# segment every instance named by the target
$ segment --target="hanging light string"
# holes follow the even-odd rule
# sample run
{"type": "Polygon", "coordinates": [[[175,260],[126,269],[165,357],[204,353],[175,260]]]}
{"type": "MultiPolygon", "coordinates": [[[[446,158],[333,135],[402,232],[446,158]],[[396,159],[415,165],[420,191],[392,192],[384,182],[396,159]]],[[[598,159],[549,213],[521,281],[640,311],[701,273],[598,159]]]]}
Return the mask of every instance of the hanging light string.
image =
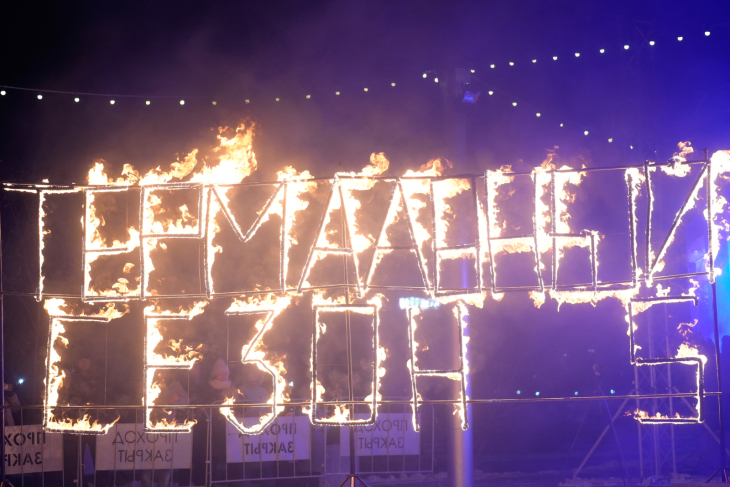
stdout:
{"type": "MultiPolygon", "coordinates": [[[[37,98],[42,99],[44,94],[54,94],[69,95],[79,98],[84,96],[105,98],[109,99],[110,103],[116,99],[132,98],[146,100],[148,105],[150,99],[178,99],[181,105],[185,104],[185,99],[206,99],[211,101],[213,105],[218,104],[207,95],[197,95],[189,96],[109,93],[42,89],[5,85],[0,85],[0,95],[5,96],[10,90],[33,92],[37,93],[37,98]]],[[[535,64],[545,62],[555,62],[568,57],[580,58],[589,55],[589,51],[576,50],[569,54],[557,54],[545,58],[535,57],[526,57],[518,62],[512,61],[488,64],[488,70],[497,69],[501,67],[511,67],[535,64]]],[[[712,28],[702,29],[697,29],[689,33],[672,37],[675,42],[681,42],[690,39],[690,34],[694,37],[710,38],[713,30],[727,28],[730,24],[719,24],[712,28]]],[[[387,83],[392,87],[396,86],[398,79],[388,81],[382,80],[373,80],[369,83],[358,83],[342,86],[346,88],[351,88],[366,92],[373,86],[380,86],[387,83]]],[[[614,46],[615,51],[628,51],[637,46],[627,43],[614,46]]],[[[435,74],[433,81],[439,82],[437,72],[433,70],[427,70],[422,73],[422,78],[428,78],[430,74],[435,74]]],[[[600,48],[590,52],[594,54],[603,55],[612,49],[600,48]]],[[[652,47],[658,44],[655,40],[646,38],[642,43],[652,47]]],[[[332,89],[331,93],[338,97],[344,91],[332,89]]],[[[273,97],[273,101],[282,101],[282,96],[273,97]]],[[[303,96],[307,99],[312,98],[312,93],[308,93],[303,96]]],[[[671,39],[664,38],[659,44],[663,44],[671,39]]],[[[400,78],[400,80],[413,78],[409,76],[400,78]]],[[[249,104],[252,100],[248,98],[244,101],[249,104]]],[[[475,73],[476,69],[470,69],[471,74],[475,73]]]]}
{"type": "MultiPolygon", "coordinates": [[[[73,96],[73,101],[79,103],[82,97],[107,98],[110,105],[115,105],[117,99],[129,99],[144,100],[144,105],[151,105],[153,100],[178,100],[180,106],[185,105],[185,100],[206,100],[215,106],[218,102],[205,95],[189,96],[126,94],[40,89],[6,85],[1,85],[0,90],[0,97],[5,97],[11,90],[36,93],[37,100],[42,100],[45,94],[73,96]]],[[[327,93],[337,97],[345,93],[363,92],[368,93],[371,88],[386,86],[394,89],[401,82],[414,80],[413,74],[395,78],[391,81],[377,80],[366,83],[356,83],[345,85],[338,89],[332,88],[326,90],[313,90],[303,95],[299,93],[287,92],[275,97],[271,97],[269,101],[277,102],[301,98],[309,100],[315,92],[320,96],[327,93]]],[[[584,58],[591,54],[601,57],[611,51],[616,52],[629,51],[639,45],[627,44],[615,45],[612,49],[600,48],[589,51],[574,51],[571,55],[557,54],[545,58],[535,57],[525,58],[517,63],[513,60],[499,63],[490,63],[484,72],[489,72],[500,68],[541,64],[555,62],[568,58],[584,58]]],[[[514,95],[493,86],[476,76],[477,69],[469,69],[470,79],[475,80],[485,87],[489,96],[499,95],[514,107],[535,106],[514,95]]],[[[691,33],[662,39],[660,45],[667,43],[672,40],[676,42],[683,42],[693,37],[710,38],[713,30],[726,27],[730,24],[721,24],[708,29],[695,30],[691,33]]],[[[585,124],[553,120],[561,129],[567,125],[578,129],[586,137],[592,133],[585,124]]],[[[427,70],[420,73],[422,78],[437,83],[443,82],[437,70],[427,70]]],[[[251,104],[252,100],[259,102],[266,101],[269,97],[258,96],[254,98],[242,98],[245,104],[251,104]]],[[[657,41],[646,37],[641,45],[652,47],[657,46],[657,41]]],[[[546,115],[544,111],[535,108],[535,118],[542,118],[546,115]]],[[[604,136],[605,142],[614,143],[615,139],[610,136],[604,136]]],[[[634,145],[626,144],[630,149],[634,149],[634,145]]]]}

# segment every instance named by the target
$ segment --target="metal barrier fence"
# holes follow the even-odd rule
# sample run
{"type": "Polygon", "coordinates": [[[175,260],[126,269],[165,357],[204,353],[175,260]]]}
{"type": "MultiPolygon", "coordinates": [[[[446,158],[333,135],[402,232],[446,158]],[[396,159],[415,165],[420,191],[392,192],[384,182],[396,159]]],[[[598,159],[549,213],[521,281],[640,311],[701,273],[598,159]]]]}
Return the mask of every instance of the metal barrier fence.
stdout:
{"type": "MultiPolygon", "coordinates": [[[[6,425],[5,437],[7,481],[16,487],[74,486],[85,487],[151,487],[221,485],[279,485],[279,481],[289,485],[337,485],[349,471],[349,427],[314,426],[300,408],[290,407],[259,435],[243,435],[220,414],[217,407],[190,407],[196,422],[190,433],[144,433],[143,409],[134,407],[92,407],[91,409],[119,415],[120,419],[104,435],[84,435],[44,432],[42,424],[42,406],[5,407],[7,416],[12,416],[15,425],[6,425]]],[[[434,472],[434,415],[432,406],[423,405],[420,412],[421,433],[413,430],[410,405],[404,404],[381,404],[377,422],[373,426],[356,426],[356,471],[364,476],[429,476],[434,472]]],[[[255,422],[259,419],[252,414],[240,420],[255,422]]]]}

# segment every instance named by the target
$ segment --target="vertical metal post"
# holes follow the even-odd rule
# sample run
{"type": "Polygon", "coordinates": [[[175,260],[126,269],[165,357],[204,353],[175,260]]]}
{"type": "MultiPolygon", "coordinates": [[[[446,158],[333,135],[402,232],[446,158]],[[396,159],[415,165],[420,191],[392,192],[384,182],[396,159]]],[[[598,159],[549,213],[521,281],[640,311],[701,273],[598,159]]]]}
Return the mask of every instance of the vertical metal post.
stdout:
{"type": "MultiPolygon", "coordinates": [[[[474,481],[473,434],[473,429],[462,430],[460,417],[453,415],[450,427],[450,452],[448,464],[449,476],[449,485],[456,487],[465,487],[473,485],[474,481]]],[[[454,99],[454,94],[461,95],[463,87],[460,75],[467,72],[458,69],[454,71],[454,77],[451,81],[452,93],[445,97],[447,114],[449,111],[453,125],[457,163],[466,166],[467,148],[466,115],[460,96],[454,99]]],[[[461,278],[463,287],[468,288],[468,277],[466,261],[462,260],[461,278]]],[[[470,396],[471,386],[467,375],[465,388],[459,390],[460,383],[453,389],[464,396],[470,396]]],[[[467,417],[472,417],[471,404],[466,404],[463,412],[467,417]]],[[[460,325],[457,329],[459,333],[457,344],[461,350],[462,331],[460,325]]],[[[462,234],[462,243],[467,239],[462,234]]],[[[435,265],[438,265],[438,260],[434,257],[435,265]]],[[[477,258],[481,249],[477,248],[477,258]]],[[[468,349],[466,353],[468,360],[468,349]]]]}
{"type": "Polygon", "coordinates": [[[711,284],[712,294],[713,322],[715,347],[717,379],[719,396],[717,396],[718,400],[719,414],[719,437],[720,459],[720,468],[725,468],[726,464],[725,441],[724,419],[723,402],[723,394],[721,376],[721,360],[720,339],[718,319],[716,282],[714,282],[711,284]]]}
{"type": "MultiPolygon", "coordinates": [[[[2,271],[2,238],[0,229],[0,375],[3,381],[3,387],[0,393],[0,403],[4,406],[5,402],[5,389],[4,385],[5,375],[4,363],[5,359],[4,348],[4,301],[2,271]]],[[[2,421],[0,421],[0,449],[0,456],[2,460],[0,463],[0,485],[5,485],[6,470],[5,463],[5,417],[6,411],[3,406],[2,411],[2,421]]],[[[0,215],[1,213],[1,201],[0,199],[0,215]]],[[[1,224],[1,216],[0,218],[0,226],[1,224]]]]}
{"type": "MultiPolygon", "coordinates": [[[[354,397],[352,371],[352,351],[351,332],[350,313],[347,309],[345,312],[346,326],[348,385],[348,397],[349,401],[354,401],[354,397]]],[[[353,263],[357,267],[357,260],[347,226],[344,193],[341,186],[339,187],[342,240],[342,244],[343,248],[352,248],[353,263]],[[347,240],[349,235],[350,241],[347,240]]],[[[356,473],[355,429],[353,425],[349,425],[349,452],[350,482],[354,487],[354,477],[356,473]]],[[[346,304],[350,305],[349,286],[349,273],[347,255],[343,256],[346,304]]],[[[353,420],[355,417],[355,403],[349,404],[353,420]]],[[[377,367],[376,362],[372,366],[377,367]]],[[[373,392],[377,395],[377,390],[373,392]]],[[[355,271],[357,277],[357,269],[355,271]]]]}

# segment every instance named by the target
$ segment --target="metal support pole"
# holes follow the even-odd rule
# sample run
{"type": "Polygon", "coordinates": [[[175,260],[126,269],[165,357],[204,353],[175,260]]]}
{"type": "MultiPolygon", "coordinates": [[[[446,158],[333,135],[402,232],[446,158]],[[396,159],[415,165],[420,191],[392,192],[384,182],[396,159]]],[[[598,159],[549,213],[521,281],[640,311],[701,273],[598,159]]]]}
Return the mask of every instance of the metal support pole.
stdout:
{"type": "MultiPolygon", "coordinates": [[[[4,333],[4,299],[2,273],[2,237],[0,228],[0,375],[3,381],[3,387],[0,393],[0,403],[4,406],[5,402],[5,388],[4,386],[5,374],[4,333]]],[[[5,457],[5,417],[6,411],[3,406],[2,411],[2,421],[0,421],[0,445],[0,456],[2,460],[0,463],[0,486],[4,486],[6,474],[5,457]]],[[[0,202],[0,216],[1,214],[1,200],[0,202]]],[[[1,225],[1,215],[0,217],[0,227],[1,225]]]]}
{"type": "Polygon", "coordinates": [[[717,299],[716,282],[711,283],[712,292],[713,320],[717,378],[719,395],[717,396],[718,400],[719,413],[720,463],[720,468],[725,468],[726,464],[725,443],[724,417],[723,404],[723,395],[721,375],[721,356],[719,326],[718,320],[717,299]]]}

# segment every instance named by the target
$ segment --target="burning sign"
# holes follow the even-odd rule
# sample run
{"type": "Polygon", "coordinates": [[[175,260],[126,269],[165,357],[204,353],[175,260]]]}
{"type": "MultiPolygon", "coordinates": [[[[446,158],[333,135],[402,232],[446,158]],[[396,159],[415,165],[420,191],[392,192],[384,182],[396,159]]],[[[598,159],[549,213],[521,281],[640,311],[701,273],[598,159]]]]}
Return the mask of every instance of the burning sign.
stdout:
{"type": "MultiPolygon", "coordinates": [[[[191,308],[175,313],[160,310],[154,304],[145,309],[144,395],[145,429],[152,432],[189,432],[193,421],[155,420],[150,407],[161,392],[155,373],[168,369],[190,370],[201,355],[193,349],[165,357],[156,350],[162,339],[160,324],[186,321],[201,313],[211,298],[234,298],[226,314],[259,316],[254,337],[242,350],[242,363],[252,365],[271,378],[273,390],[268,409],[255,425],[245,425],[233,415],[234,398],[228,397],[219,409],[232,425],[243,434],[258,434],[274,421],[288,400],[284,365],[269,358],[261,341],[294,298],[313,293],[312,373],[310,417],[314,424],[371,424],[376,420],[385,352],[379,342],[381,293],[395,288],[417,291],[453,308],[459,342],[459,368],[452,370],[420,370],[415,330],[421,309],[409,308],[404,319],[409,335],[414,428],[418,429],[418,376],[431,375],[459,381],[461,394],[454,402],[464,429],[468,428],[466,383],[468,379],[467,342],[468,305],[482,307],[487,297],[499,301],[506,292],[527,291],[538,309],[549,297],[561,304],[594,303],[607,298],[618,298],[626,308],[632,364],[639,366],[678,363],[697,367],[697,418],[680,418],[677,423],[702,421],[703,369],[706,358],[686,343],[675,357],[644,359],[635,357],[634,316],[656,303],[698,301],[694,296],[669,296],[654,290],[654,280],[683,277],[662,275],[667,253],[686,214],[704,198],[707,241],[703,272],[694,273],[713,283],[721,270],[715,265],[722,234],[730,227],[723,217],[727,204],[718,186],[730,169],[730,151],[721,151],[701,159],[687,160],[692,148],[687,143],[669,163],[618,168],[556,167],[550,158],[532,171],[517,172],[508,167],[485,171],[483,175],[444,176],[449,161],[436,160],[400,176],[385,176],[390,164],[383,154],[372,154],[370,163],[359,172],[339,172],[326,180],[288,166],[279,171],[275,182],[246,181],[257,169],[251,127],[242,123],[230,136],[221,133],[211,167],[195,150],[163,172],[159,167],[143,176],[128,164],[117,178],[107,176],[105,164],[98,163],[90,170],[88,185],[67,187],[5,183],[4,190],[38,194],[39,275],[36,298],[44,301],[50,318],[44,422],[46,430],[104,434],[114,422],[101,423],[83,415],[73,419],[54,416],[64,375],[58,364],[67,342],[63,328],[77,321],[106,323],[126,313],[114,307],[129,301],[185,297],[199,299],[191,308]],[[345,405],[334,408],[334,416],[324,417],[316,411],[325,389],[317,379],[317,343],[326,331],[319,315],[332,312],[372,316],[373,372],[371,394],[358,404],[370,407],[370,416],[353,415],[345,405]],[[84,305],[106,304],[102,311],[78,314],[63,311],[64,301],[46,297],[44,285],[45,198],[50,194],[80,193],[84,196],[81,246],[83,283],[79,298],[84,305]],[[623,175],[630,280],[604,281],[599,263],[604,235],[596,229],[573,229],[569,208],[575,198],[574,189],[593,171],[618,171],[623,175]],[[223,251],[221,233],[231,231],[241,245],[277,223],[277,286],[256,285],[254,289],[219,291],[214,280],[216,262],[223,251]],[[165,272],[157,259],[182,240],[200,243],[201,292],[167,295],[151,279],[165,272]],[[659,171],[673,178],[696,177],[661,246],[652,245],[652,217],[656,198],[653,180],[659,171]],[[530,189],[531,228],[527,232],[510,228],[501,203],[511,185],[524,180],[530,189]],[[130,196],[139,203],[121,238],[109,237],[100,203],[105,198],[130,196]],[[385,259],[397,254],[413,260],[420,284],[377,283],[376,277],[385,259]],[[532,286],[503,285],[504,258],[527,253],[534,261],[532,286]],[[574,284],[560,283],[560,271],[574,248],[587,250],[590,282],[574,284]],[[256,187],[270,195],[249,226],[244,224],[248,207],[239,208],[235,189],[256,187]],[[378,185],[387,185],[389,195],[379,220],[364,207],[362,195],[378,185]],[[447,287],[442,276],[446,265],[460,262],[473,279],[460,287],[447,287]],[[112,284],[95,281],[94,272],[110,257],[126,260],[112,284]],[[324,191],[327,195],[313,236],[298,223],[312,213],[310,206],[324,191]],[[646,195],[645,266],[639,265],[639,195],[646,195]],[[323,283],[322,269],[332,258],[344,263],[344,279],[323,283]],[[292,276],[294,250],[307,257],[297,276],[292,276]],[[450,227],[457,221],[469,236],[455,243],[450,227]],[[339,288],[338,297],[325,299],[318,293],[339,288]]],[[[656,419],[639,417],[641,422],[660,422],[656,419]]]]}

